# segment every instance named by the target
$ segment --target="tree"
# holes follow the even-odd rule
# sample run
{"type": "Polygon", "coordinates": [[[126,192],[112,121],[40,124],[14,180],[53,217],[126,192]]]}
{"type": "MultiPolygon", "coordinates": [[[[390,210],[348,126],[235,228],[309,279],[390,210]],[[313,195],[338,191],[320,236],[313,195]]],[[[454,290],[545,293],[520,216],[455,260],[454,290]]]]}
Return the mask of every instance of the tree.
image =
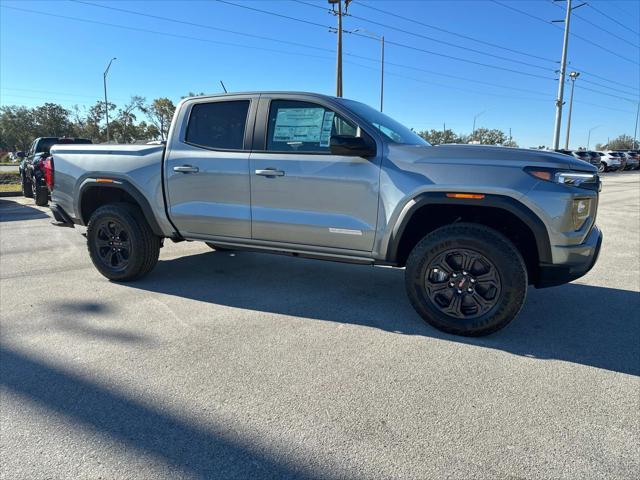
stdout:
{"type": "Polygon", "coordinates": [[[166,139],[173,115],[175,111],[175,106],[171,100],[167,98],[159,98],[154,100],[150,105],[146,105],[142,107],[142,111],[146,114],[152,124],[156,127],[160,134],[161,140],[165,140],[166,139]]]}
{"type": "Polygon", "coordinates": [[[138,126],[135,125],[136,118],[135,111],[138,110],[143,111],[145,99],[140,96],[132,96],[130,102],[126,104],[123,108],[119,109],[116,117],[110,126],[110,127],[113,132],[113,138],[120,143],[131,143],[139,138],[139,131],[138,126]]]}
{"type": "Polygon", "coordinates": [[[630,135],[623,134],[609,141],[609,142],[605,147],[610,150],[623,150],[638,149],[640,145],[640,142],[636,141],[634,146],[634,139],[630,135]]]}
{"type": "Polygon", "coordinates": [[[14,149],[26,151],[35,137],[36,126],[33,113],[30,109],[20,106],[4,106],[0,108],[0,147],[9,150],[14,150],[14,149]]]}
{"type": "Polygon", "coordinates": [[[433,145],[445,144],[450,143],[461,143],[461,137],[456,134],[450,129],[441,130],[432,129],[428,131],[422,131],[417,134],[426,140],[433,145]]]}
{"type": "Polygon", "coordinates": [[[43,105],[33,109],[33,115],[36,128],[35,137],[46,136],[52,136],[56,137],[69,136],[73,134],[72,124],[70,120],[70,112],[60,105],[48,102],[43,105]]]}
{"type": "Polygon", "coordinates": [[[479,128],[474,131],[471,136],[471,140],[478,142],[483,145],[500,145],[504,144],[507,140],[505,133],[498,129],[479,128]]]}

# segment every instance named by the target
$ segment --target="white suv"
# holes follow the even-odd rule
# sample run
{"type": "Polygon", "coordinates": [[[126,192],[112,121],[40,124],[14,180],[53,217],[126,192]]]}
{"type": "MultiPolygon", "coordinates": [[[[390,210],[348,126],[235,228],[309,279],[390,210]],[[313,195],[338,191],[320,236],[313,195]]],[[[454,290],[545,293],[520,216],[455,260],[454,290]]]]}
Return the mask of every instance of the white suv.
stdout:
{"type": "Polygon", "coordinates": [[[603,171],[614,171],[620,169],[622,164],[622,160],[625,155],[619,152],[610,151],[605,152],[598,152],[601,156],[601,162],[603,171]]]}

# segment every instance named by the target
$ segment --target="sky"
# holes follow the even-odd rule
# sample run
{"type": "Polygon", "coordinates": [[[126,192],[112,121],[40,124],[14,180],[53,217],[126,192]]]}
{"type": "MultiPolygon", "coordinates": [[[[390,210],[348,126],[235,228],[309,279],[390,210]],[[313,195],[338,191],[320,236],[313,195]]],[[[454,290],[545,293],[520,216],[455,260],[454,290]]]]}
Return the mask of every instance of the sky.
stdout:
{"type": "MultiPolygon", "coordinates": [[[[220,79],[229,91],[292,90],[335,94],[336,42],[336,20],[326,0],[214,0],[198,1],[0,0],[0,104],[34,106],[50,101],[66,106],[90,106],[103,97],[103,73],[111,57],[116,57],[108,76],[109,100],[122,105],[134,94],[148,98],[168,97],[175,101],[189,92],[220,93],[220,79]]],[[[458,133],[470,133],[476,116],[476,127],[497,128],[510,132],[522,148],[552,143],[559,63],[562,48],[563,24],[550,22],[564,18],[566,1],[542,0],[352,0],[343,23],[344,35],[344,96],[378,107],[380,92],[380,35],[385,36],[384,112],[416,130],[451,128],[458,133]]],[[[591,147],[624,133],[633,136],[640,93],[640,0],[590,0],[572,13],[568,53],[568,70],[581,72],[575,83],[570,148],[586,146],[589,129],[591,147]]],[[[566,86],[561,140],[564,144],[570,85],[566,86]]]]}

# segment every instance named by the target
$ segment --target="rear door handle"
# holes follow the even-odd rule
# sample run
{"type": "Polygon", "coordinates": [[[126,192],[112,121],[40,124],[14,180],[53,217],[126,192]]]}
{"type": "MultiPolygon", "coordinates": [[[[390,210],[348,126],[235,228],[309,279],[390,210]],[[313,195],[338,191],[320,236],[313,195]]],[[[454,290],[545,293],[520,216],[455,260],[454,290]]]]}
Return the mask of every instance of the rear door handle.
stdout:
{"type": "Polygon", "coordinates": [[[189,173],[196,173],[200,170],[198,169],[200,168],[188,165],[182,165],[184,166],[179,166],[173,167],[174,172],[189,173]]]}
{"type": "Polygon", "coordinates": [[[277,170],[273,168],[269,168],[265,169],[261,169],[255,170],[255,174],[257,175],[270,177],[283,176],[285,175],[285,172],[281,170],[277,170]]]}

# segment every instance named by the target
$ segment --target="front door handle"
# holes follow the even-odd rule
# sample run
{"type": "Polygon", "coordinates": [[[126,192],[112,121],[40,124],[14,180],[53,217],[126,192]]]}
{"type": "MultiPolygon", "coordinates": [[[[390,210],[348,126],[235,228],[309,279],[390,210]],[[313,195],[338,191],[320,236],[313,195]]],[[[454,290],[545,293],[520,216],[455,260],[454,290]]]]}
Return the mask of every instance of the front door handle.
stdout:
{"type": "Polygon", "coordinates": [[[268,168],[266,169],[261,169],[255,170],[255,174],[257,175],[269,177],[284,176],[285,172],[281,170],[277,170],[273,168],[268,168]]]}
{"type": "Polygon", "coordinates": [[[175,172],[188,173],[196,173],[200,170],[198,169],[200,168],[189,165],[185,165],[181,166],[172,167],[175,172]]]}

